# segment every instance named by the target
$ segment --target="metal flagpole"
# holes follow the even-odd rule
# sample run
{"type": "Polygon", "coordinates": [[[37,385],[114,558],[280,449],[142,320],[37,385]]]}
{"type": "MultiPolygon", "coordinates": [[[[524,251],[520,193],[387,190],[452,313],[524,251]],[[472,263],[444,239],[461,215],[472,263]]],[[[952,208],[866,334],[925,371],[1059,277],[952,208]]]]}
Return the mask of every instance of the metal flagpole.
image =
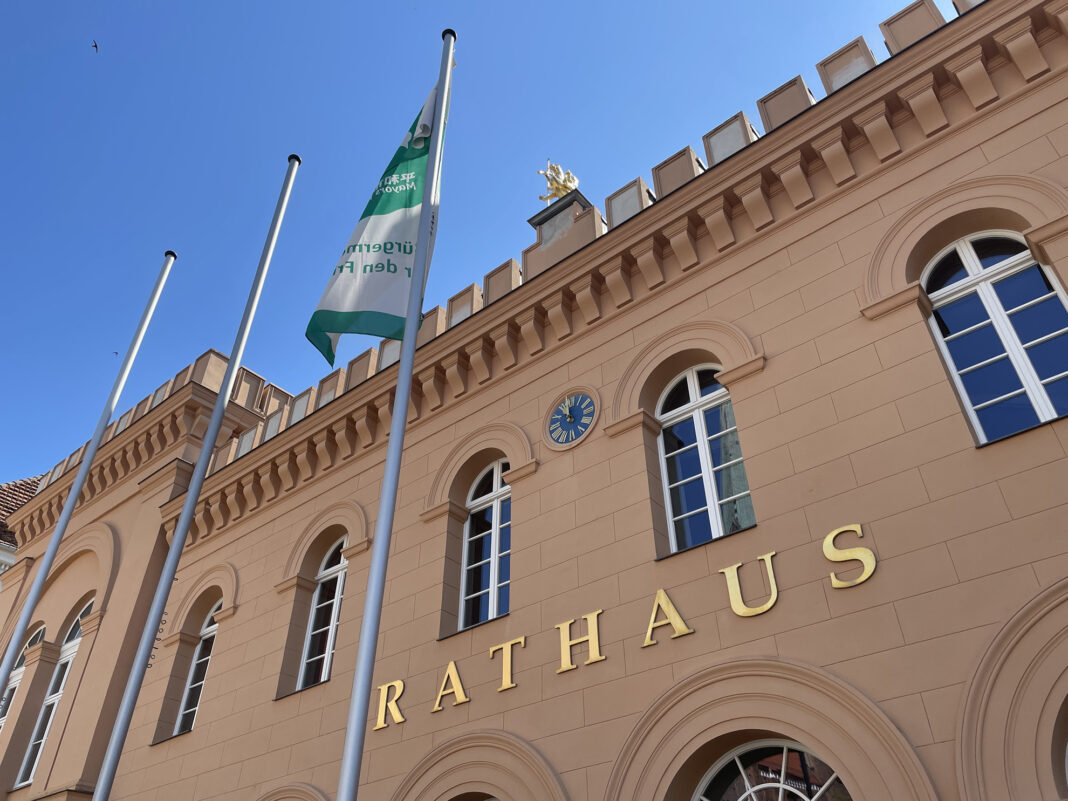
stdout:
{"type": "Polygon", "coordinates": [[[438,204],[437,181],[440,171],[445,114],[451,89],[451,70],[456,33],[447,28],[442,35],[444,42],[435,106],[434,127],[431,138],[426,181],[423,195],[424,213],[421,219],[410,288],[384,473],[374,537],[354,678],[336,801],[355,801],[358,790],[385,581],[400,470],[418,327],[432,244],[430,240],[435,232],[438,204]]]}
{"type": "Polygon", "coordinates": [[[5,688],[10,678],[10,674],[22,648],[25,634],[43,590],[44,585],[101,441],[128,376],[173,264],[177,257],[173,251],[167,249],[164,261],[138,326],[98,421],[96,428],[87,446],[73,484],[68,493],[62,510],[46,550],[40,562],[0,665],[0,688],[5,688]]]}
{"type": "Polygon", "coordinates": [[[158,630],[213,451],[247,340],[250,326],[256,310],[300,159],[297,155],[290,155],[288,168],[263,250],[208,428],[187,490],[180,515],[130,672],[93,796],[93,801],[105,801],[109,798],[118,764],[158,630]]]}

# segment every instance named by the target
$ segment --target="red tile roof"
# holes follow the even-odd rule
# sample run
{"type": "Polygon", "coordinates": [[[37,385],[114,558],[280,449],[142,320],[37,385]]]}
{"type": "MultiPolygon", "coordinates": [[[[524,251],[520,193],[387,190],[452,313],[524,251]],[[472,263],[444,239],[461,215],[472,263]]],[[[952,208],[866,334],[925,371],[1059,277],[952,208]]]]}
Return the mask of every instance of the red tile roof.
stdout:
{"type": "Polygon", "coordinates": [[[6,483],[0,485],[0,541],[12,545],[16,545],[14,534],[6,522],[9,516],[34,497],[43,475],[33,477],[6,483]]]}

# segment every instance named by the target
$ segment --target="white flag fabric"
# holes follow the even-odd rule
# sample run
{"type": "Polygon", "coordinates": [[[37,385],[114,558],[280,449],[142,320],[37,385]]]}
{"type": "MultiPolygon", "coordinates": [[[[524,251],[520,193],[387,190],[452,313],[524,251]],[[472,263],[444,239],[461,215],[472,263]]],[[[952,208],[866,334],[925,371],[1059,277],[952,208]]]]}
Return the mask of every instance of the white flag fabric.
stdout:
{"type": "MultiPolygon", "coordinates": [[[[333,366],[339,336],[344,333],[362,333],[398,340],[402,339],[423,203],[424,188],[428,175],[429,138],[433,129],[436,92],[435,87],[388,165],[364,210],[333,272],[306,330],[306,337],[333,366]]],[[[426,256],[429,262],[436,225],[432,222],[426,256]]]]}

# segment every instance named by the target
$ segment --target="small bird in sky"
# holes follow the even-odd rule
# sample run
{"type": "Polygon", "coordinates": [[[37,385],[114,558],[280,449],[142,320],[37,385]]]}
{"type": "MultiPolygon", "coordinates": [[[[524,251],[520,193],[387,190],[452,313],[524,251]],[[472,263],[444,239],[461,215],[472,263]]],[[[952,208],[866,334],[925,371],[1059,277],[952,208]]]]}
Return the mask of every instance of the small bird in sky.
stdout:
{"type": "Polygon", "coordinates": [[[95,39],[91,45],[95,52],[99,52],[99,48],[97,43],[95,39]]]}
{"type": "Polygon", "coordinates": [[[118,352],[113,352],[113,355],[116,356],[118,355],[118,352]]]}

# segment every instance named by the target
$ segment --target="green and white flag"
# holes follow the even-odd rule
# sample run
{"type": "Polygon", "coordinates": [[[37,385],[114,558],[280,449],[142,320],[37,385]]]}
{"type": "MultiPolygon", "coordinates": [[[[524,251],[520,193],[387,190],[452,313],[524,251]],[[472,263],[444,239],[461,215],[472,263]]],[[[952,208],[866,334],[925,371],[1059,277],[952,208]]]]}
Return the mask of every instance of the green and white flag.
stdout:
{"type": "MultiPolygon", "coordinates": [[[[344,333],[360,333],[398,340],[402,339],[423,203],[424,188],[428,175],[429,138],[433,129],[436,87],[430,95],[383,174],[332,274],[306,330],[306,337],[333,366],[339,336],[344,333]]],[[[432,220],[427,256],[428,261],[433,247],[434,227],[432,220]]]]}

